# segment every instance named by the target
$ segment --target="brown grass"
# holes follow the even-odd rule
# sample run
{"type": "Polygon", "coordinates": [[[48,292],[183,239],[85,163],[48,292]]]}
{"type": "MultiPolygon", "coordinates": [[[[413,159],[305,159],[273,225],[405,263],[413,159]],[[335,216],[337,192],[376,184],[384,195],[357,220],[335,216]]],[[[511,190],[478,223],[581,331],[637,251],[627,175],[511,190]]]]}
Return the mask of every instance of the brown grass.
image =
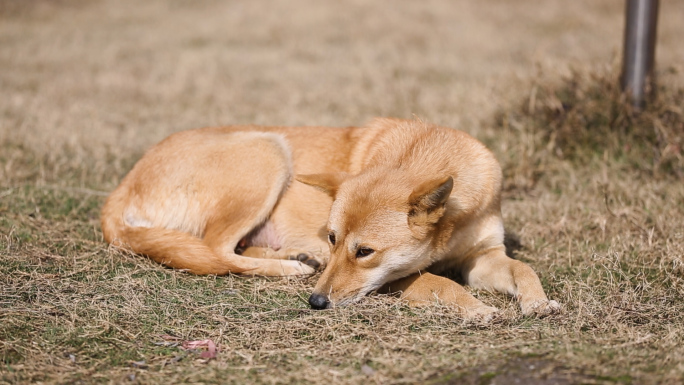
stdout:
{"type": "Polygon", "coordinates": [[[623,104],[616,89],[615,55],[621,44],[622,3],[611,1],[443,1],[399,2],[386,9],[383,2],[284,2],[154,1],[0,0],[0,383],[196,383],[514,383],[681,383],[684,378],[684,190],[682,179],[682,69],[682,2],[662,1],[658,54],[659,98],[638,115],[623,104]],[[522,318],[514,302],[504,296],[475,291],[476,296],[502,309],[504,315],[491,325],[466,324],[447,308],[410,309],[393,297],[374,296],[353,307],[328,311],[310,311],[305,301],[316,279],[251,279],[236,277],[196,277],[163,268],[137,256],[118,253],[103,243],[98,221],[102,201],[147,147],[172,132],[198,126],[233,123],[359,125],[375,115],[413,116],[472,132],[496,152],[506,171],[504,212],[508,228],[518,234],[524,246],[516,255],[538,271],[550,296],[563,304],[564,314],[541,320],[522,318]],[[217,358],[208,360],[179,348],[180,342],[210,338],[220,346],[217,358]]]}
{"type": "Polygon", "coordinates": [[[616,165],[622,164],[626,170],[637,170],[654,177],[669,175],[680,179],[684,178],[684,89],[670,86],[660,86],[650,97],[648,105],[643,109],[633,107],[619,88],[618,69],[613,67],[595,69],[576,69],[562,79],[562,85],[546,83],[538,78],[532,86],[528,96],[519,107],[500,111],[496,120],[497,127],[506,132],[524,127],[526,131],[532,135],[527,142],[527,152],[533,155],[513,167],[528,172],[524,179],[534,182],[552,162],[558,159],[567,159],[576,163],[604,163],[608,159],[617,160],[616,165]]]}

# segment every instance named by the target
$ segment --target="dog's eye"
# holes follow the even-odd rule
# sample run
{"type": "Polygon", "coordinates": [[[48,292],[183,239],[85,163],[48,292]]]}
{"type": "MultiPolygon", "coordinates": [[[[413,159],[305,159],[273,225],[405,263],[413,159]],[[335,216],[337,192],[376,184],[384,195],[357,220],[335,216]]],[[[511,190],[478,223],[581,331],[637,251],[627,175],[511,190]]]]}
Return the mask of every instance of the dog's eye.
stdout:
{"type": "Polygon", "coordinates": [[[333,245],[334,247],[336,240],[336,238],[334,233],[330,232],[328,235],[328,239],[332,246],[333,245]]]}
{"type": "Polygon", "coordinates": [[[370,248],[366,247],[362,247],[357,250],[356,255],[357,258],[365,257],[375,252],[374,251],[374,250],[370,248]]]}

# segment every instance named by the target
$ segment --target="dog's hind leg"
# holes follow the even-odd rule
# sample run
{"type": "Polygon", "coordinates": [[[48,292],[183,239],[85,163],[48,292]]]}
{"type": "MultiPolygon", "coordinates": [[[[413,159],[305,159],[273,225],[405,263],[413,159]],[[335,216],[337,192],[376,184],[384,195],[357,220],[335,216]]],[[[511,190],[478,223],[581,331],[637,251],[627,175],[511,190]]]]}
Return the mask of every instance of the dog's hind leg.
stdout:
{"type": "Polygon", "coordinates": [[[304,263],[318,270],[324,267],[314,255],[315,254],[308,251],[297,249],[282,249],[276,250],[266,247],[249,247],[240,253],[240,254],[248,257],[264,259],[296,260],[304,263]]]}
{"type": "Polygon", "coordinates": [[[561,307],[556,301],[548,300],[537,274],[527,265],[521,261],[509,258],[505,253],[505,248],[501,246],[490,250],[473,258],[470,262],[465,264],[462,270],[462,274],[467,284],[475,288],[499,291],[513,296],[518,299],[523,315],[532,315],[543,316],[559,312],[561,307]]]}
{"type": "Polygon", "coordinates": [[[314,269],[295,260],[270,260],[245,257],[235,253],[235,248],[241,239],[267,221],[278,201],[289,185],[292,175],[292,162],[289,148],[283,136],[261,132],[241,132],[225,133],[221,131],[203,130],[171,137],[162,149],[148,153],[132,171],[137,183],[129,182],[128,190],[122,190],[124,195],[138,194],[133,203],[122,203],[119,213],[108,209],[108,217],[115,218],[129,216],[136,220],[137,228],[128,224],[120,242],[130,245],[132,250],[150,257],[160,263],[197,274],[223,274],[232,273],[273,276],[311,274],[314,269]]]}
{"type": "MultiPolygon", "coordinates": [[[[244,270],[241,274],[268,276],[282,276],[311,274],[315,272],[314,268],[296,259],[290,260],[284,257],[276,258],[269,258],[265,255],[257,253],[249,248],[238,255],[235,250],[241,240],[259,228],[269,228],[268,218],[290,180],[290,160],[285,152],[278,153],[279,143],[274,141],[269,137],[256,137],[243,149],[238,149],[230,155],[234,157],[239,156],[245,168],[249,167],[254,172],[250,177],[231,180],[224,190],[229,191],[217,204],[212,217],[207,223],[203,240],[215,253],[229,260],[244,270]],[[270,158],[265,157],[268,153],[272,154],[270,158]]],[[[270,255],[273,250],[265,249],[266,254],[270,255]]],[[[217,189],[216,194],[221,193],[217,189]]]]}
{"type": "Polygon", "coordinates": [[[236,245],[243,234],[253,227],[258,219],[256,213],[247,211],[257,211],[264,208],[258,206],[268,204],[259,197],[260,193],[256,192],[250,196],[255,201],[251,202],[244,199],[240,200],[240,208],[232,207],[237,205],[226,202],[222,207],[223,216],[217,217],[207,224],[206,231],[202,241],[218,255],[230,261],[233,265],[238,266],[242,274],[266,276],[283,276],[313,274],[315,269],[297,260],[254,258],[247,256],[239,255],[234,252],[236,245]]]}

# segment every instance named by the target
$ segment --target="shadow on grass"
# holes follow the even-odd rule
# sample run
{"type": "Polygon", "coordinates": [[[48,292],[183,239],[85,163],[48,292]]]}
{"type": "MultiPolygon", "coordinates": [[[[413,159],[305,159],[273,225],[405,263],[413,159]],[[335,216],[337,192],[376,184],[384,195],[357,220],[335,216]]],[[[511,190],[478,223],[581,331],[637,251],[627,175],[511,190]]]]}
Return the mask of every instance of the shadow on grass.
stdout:
{"type": "Polygon", "coordinates": [[[586,374],[581,370],[571,369],[556,361],[539,356],[530,355],[513,358],[505,361],[497,361],[475,367],[463,372],[446,375],[428,382],[432,385],[453,385],[457,384],[470,385],[492,385],[499,384],[504,385],[513,384],[536,385],[560,385],[604,383],[609,384],[632,384],[632,377],[627,375],[612,377],[586,374]]]}

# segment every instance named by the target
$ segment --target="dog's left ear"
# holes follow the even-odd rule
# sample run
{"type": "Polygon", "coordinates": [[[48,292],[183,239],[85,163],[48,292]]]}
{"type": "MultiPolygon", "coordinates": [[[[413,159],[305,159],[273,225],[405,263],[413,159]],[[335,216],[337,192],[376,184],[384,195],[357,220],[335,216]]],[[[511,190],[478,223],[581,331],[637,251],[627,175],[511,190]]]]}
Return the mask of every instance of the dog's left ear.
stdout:
{"type": "Polygon", "coordinates": [[[422,184],[415,188],[409,198],[409,214],[408,218],[410,227],[419,234],[425,235],[431,225],[436,224],[446,211],[446,204],[453,188],[453,178],[449,175],[447,178],[429,181],[422,184]]]}
{"type": "Polygon", "coordinates": [[[313,174],[299,175],[295,176],[295,179],[300,182],[314,187],[326,193],[333,198],[335,198],[339,186],[348,178],[348,174],[343,172],[338,173],[331,173],[313,174]]]}

